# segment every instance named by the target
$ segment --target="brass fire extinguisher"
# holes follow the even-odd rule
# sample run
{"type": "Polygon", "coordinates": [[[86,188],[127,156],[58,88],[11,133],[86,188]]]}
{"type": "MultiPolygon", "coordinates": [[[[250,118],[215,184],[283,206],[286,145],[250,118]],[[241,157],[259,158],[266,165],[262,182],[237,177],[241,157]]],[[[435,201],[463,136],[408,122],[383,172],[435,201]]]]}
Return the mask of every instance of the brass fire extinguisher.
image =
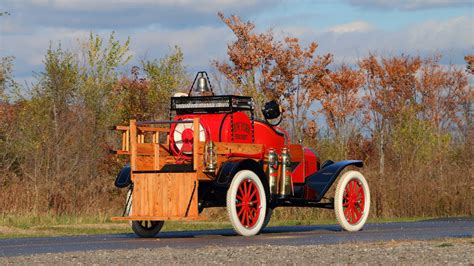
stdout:
{"type": "Polygon", "coordinates": [[[282,162],[282,177],[281,179],[279,192],[280,198],[284,198],[292,193],[292,188],[291,171],[292,173],[291,165],[291,161],[289,152],[287,148],[282,148],[282,154],[281,152],[282,162]]]}
{"type": "Polygon", "coordinates": [[[269,183],[270,193],[273,195],[278,193],[278,167],[279,163],[278,162],[278,156],[273,148],[268,149],[268,173],[269,183]]]}

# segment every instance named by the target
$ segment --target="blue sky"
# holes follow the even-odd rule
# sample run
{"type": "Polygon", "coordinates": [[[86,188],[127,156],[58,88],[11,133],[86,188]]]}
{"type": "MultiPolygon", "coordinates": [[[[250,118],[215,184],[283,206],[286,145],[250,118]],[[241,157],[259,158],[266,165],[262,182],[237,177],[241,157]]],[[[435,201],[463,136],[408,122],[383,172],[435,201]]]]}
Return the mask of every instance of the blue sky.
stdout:
{"type": "Polygon", "coordinates": [[[258,31],[264,31],[271,28],[277,37],[288,35],[298,37],[305,43],[312,41],[319,43],[318,53],[334,53],[336,64],[341,62],[352,63],[372,52],[389,55],[406,54],[428,56],[438,52],[444,54],[443,63],[464,64],[463,56],[474,53],[474,36],[473,1],[459,0],[318,0],[282,1],[258,0],[206,0],[200,1],[180,0],[0,0],[0,11],[8,11],[10,16],[0,17],[0,56],[15,55],[15,74],[17,79],[32,81],[33,72],[41,72],[43,56],[51,41],[56,44],[60,41],[62,45],[71,49],[78,49],[78,40],[86,39],[90,30],[105,37],[113,30],[122,41],[130,36],[132,43],[132,52],[136,60],[140,58],[161,58],[174,45],[180,46],[185,54],[185,62],[191,72],[198,69],[209,70],[210,60],[225,60],[227,43],[233,40],[232,34],[219,19],[215,13],[222,11],[227,15],[234,14],[256,23],[258,31]]]}

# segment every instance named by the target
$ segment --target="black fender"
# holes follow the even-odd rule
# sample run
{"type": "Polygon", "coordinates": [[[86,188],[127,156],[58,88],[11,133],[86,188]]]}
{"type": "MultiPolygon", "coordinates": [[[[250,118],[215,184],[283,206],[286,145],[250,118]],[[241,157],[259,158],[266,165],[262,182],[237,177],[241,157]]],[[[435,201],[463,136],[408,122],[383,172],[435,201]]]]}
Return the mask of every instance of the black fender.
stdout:
{"type": "Polygon", "coordinates": [[[305,186],[316,191],[317,195],[316,202],[321,200],[337,178],[344,168],[348,166],[353,165],[357,167],[363,167],[363,161],[359,160],[346,160],[337,162],[334,163],[326,164],[320,170],[306,178],[305,186]]]}
{"type": "Polygon", "coordinates": [[[222,166],[219,172],[218,176],[214,182],[215,185],[221,187],[229,187],[232,179],[238,171],[243,170],[250,170],[257,174],[261,180],[264,186],[268,186],[268,181],[266,175],[263,170],[263,166],[262,162],[257,162],[251,159],[244,159],[242,160],[234,160],[225,162],[222,166]]]}
{"type": "Polygon", "coordinates": [[[116,187],[121,188],[127,187],[132,183],[131,180],[131,176],[130,172],[131,172],[130,164],[127,164],[121,169],[116,178],[114,183],[116,187]]]}

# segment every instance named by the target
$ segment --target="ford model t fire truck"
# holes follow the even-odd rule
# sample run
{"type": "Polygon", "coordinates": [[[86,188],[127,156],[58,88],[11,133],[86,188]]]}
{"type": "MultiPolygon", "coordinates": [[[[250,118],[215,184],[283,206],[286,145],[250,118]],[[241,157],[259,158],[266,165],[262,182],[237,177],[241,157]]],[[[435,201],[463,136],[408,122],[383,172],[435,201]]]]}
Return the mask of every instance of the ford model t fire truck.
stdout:
{"type": "Polygon", "coordinates": [[[321,164],[315,152],[299,144],[291,143],[286,131],[277,125],[281,122],[282,110],[275,101],[268,102],[262,110],[265,121],[255,119],[253,98],[231,95],[214,95],[206,72],[198,72],[188,94],[180,93],[171,98],[170,121],[141,121],[131,120],[129,126],[114,126],[122,134],[122,146],[114,153],[130,155],[130,162],[120,171],[115,182],[116,187],[129,188],[123,216],[111,219],[131,221],[133,231],[140,237],[155,237],[167,220],[196,220],[205,219],[199,214],[207,207],[226,207],[229,219],[236,233],[246,236],[258,234],[269,222],[274,208],[287,206],[312,207],[334,209],[337,220],[345,231],[358,231],[363,227],[369,214],[370,198],[368,183],[360,172],[351,170],[342,172],[347,166],[363,167],[363,162],[359,160],[348,160],[337,162],[328,160],[321,164]],[[329,189],[337,179],[337,184],[334,195],[326,195],[329,189]]]}

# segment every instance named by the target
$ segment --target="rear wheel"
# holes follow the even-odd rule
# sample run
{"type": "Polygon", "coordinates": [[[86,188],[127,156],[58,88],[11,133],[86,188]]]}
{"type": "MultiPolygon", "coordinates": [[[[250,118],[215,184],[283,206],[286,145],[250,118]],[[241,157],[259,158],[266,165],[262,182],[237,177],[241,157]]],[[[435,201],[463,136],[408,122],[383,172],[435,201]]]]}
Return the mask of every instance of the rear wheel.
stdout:
{"type": "Polygon", "coordinates": [[[267,208],[265,191],[262,183],[257,175],[253,172],[249,170],[241,170],[235,175],[227,192],[227,209],[230,221],[236,233],[245,236],[250,236],[258,234],[263,227],[265,221],[267,208]]]}
{"type": "Polygon", "coordinates": [[[162,227],[164,223],[164,221],[133,221],[132,224],[132,229],[137,236],[145,238],[150,238],[154,237],[158,234],[162,227]]]}
{"type": "Polygon", "coordinates": [[[358,231],[363,227],[369,214],[370,204],[370,193],[368,183],[362,174],[357,171],[348,171],[342,175],[337,185],[335,195],[334,204],[335,214],[338,221],[342,228],[347,231],[358,231]]]}

